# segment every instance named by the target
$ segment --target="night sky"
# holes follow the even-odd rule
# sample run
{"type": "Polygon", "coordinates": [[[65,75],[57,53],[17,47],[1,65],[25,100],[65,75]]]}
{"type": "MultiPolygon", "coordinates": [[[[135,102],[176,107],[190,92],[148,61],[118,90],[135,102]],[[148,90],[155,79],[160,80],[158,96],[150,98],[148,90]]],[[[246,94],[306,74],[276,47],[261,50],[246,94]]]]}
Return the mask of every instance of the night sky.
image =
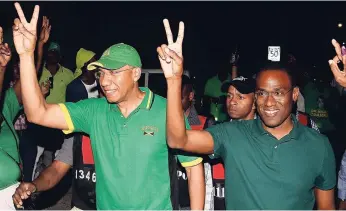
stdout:
{"type": "MultiPolygon", "coordinates": [[[[106,48],[115,43],[123,42],[134,46],[139,52],[142,58],[143,68],[160,68],[155,48],[166,41],[165,33],[162,22],[163,18],[169,18],[174,36],[177,35],[179,20],[185,21],[185,37],[183,46],[185,61],[185,67],[203,83],[207,77],[214,75],[218,68],[230,68],[229,61],[230,54],[237,43],[240,53],[240,61],[239,68],[242,73],[255,72],[266,61],[268,45],[282,45],[282,56],[285,61],[287,53],[293,53],[301,66],[309,70],[315,65],[314,71],[326,76],[331,77],[327,62],[334,54],[330,39],[335,38],[339,41],[346,40],[346,30],[337,28],[338,22],[343,22],[346,28],[345,16],[342,11],[346,8],[346,2],[23,2],[22,6],[27,18],[30,20],[34,4],[41,5],[40,18],[44,15],[49,16],[52,26],[51,41],[56,41],[61,45],[63,57],[63,64],[73,70],[75,66],[75,57],[77,50],[81,47],[92,50],[100,55],[106,48]]],[[[0,2],[0,24],[5,29],[5,33],[9,31],[16,14],[13,2],[0,2]]]]}

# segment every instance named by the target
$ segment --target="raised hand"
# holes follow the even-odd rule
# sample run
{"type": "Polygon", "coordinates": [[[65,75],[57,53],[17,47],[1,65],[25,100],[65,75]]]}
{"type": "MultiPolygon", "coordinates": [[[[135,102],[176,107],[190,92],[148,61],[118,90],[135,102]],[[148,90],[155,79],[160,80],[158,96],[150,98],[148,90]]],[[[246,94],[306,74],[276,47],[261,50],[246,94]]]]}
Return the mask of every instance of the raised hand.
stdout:
{"type": "Polygon", "coordinates": [[[182,46],[184,35],[184,23],[182,22],[179,23],[179,29],[178,36],[176,42],[173,42],[173,37],[168,19],[164,19],[163,22],[165,28],[168,44],[169,45],[162,44],[161,46],[157,48],[157,51],[159,55],[159,59],[161,66],[162,69],[166,78],[179,77],[182,75],[183,71],[183,61],[182,46]]]}
{"type": "Polygon", "coordinates": [[[333,38],[332,43],[336,52],[336,56],[331,60],[329,60],[329,63],[330,67],[335,79],[341,86],[346,87],[346,49],[344,46],[340,47],[340,44],[334,39],[333,38]],[[343,64],[343,70],[340,70],[339,66],[338,68],[338,63],[340,63],[340,60],[343,64]]]}
{"type": "Polygon", "coordinates": [[[49,19],[45,16],[43,16],[43,18],[41,30],[39,41],[40,42],[45,43],[43,44],[47,43],[48,40],[50,36],[51,26],[49,23],[49,19]]]}
{"type": "Polygon", "coordinates": [[[3,43],[3,31],[1,27],[0,28],[0,67],[5,67],[7,65],[11,58],[11,51],[7,43],[3,44],[2,41],[3,43]]]}
{"type": "Polygon", "coordinates": [[[13,38],[16,50],[19,55],[25,54],[26,53],[33,54],[35,50],[35,48],[37,37],[37,30],[36,30],[39,13],[39,6],[37,5],[35,6],[33,14],[30,23],[28,23],[25,17],[22,9],[19,3],[16,2],[15,5],[19,18],[20,19],[16,18],[14,21],[13,30],[13,38]]]}

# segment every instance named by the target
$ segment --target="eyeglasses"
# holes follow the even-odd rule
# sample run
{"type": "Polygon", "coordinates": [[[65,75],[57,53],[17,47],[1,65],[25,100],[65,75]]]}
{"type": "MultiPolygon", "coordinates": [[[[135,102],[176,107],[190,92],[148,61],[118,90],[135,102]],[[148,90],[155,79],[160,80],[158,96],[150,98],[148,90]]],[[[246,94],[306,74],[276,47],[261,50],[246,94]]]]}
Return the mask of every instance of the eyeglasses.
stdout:
{"type": "Polygon", "coordinates": [[[293,88],[291,88],[291,89],[285,92],[284,91],[280,91],[268,92],[263,90],[259,90],[255,92],[256,96],[258,100],[265,100],[270,96],[271,96],[277,101],[283,101],[286,95],[287,94],[293,90],[293,88]]]}
{"type": "Polygon", "coordinates": [[[132,67],[130,68],[118,71],[113,71],[109,70],[105,71],[100,71],[102,70],[98,69],[97,70],[95,73],[95,77],[98,79],[100,79],[100,77],[103,77],[105,75],[116,76],[117,74],[125,71],[134,69],[136,67],[132,67]]]}

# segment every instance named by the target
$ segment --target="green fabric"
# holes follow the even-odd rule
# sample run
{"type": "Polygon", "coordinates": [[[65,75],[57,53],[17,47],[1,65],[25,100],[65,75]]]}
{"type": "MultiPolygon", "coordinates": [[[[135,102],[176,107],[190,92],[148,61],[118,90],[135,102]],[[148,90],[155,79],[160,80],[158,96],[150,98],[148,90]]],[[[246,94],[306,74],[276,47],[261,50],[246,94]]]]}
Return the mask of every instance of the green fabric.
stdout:
{"type": "Polygon", "coordinates": [[[327,88],[324,89],[323,92],[319,92],[317,88],[314,83],[310,82],[305,87],[303,93],[304,93],[305,103],[305,112],[308,113],[315,122],[322,133],[325,132],[330,131],[335,129],[334,125],[331,123],[329,113],[327,109],[325,108],[325,104],[328,101],[332,100],[330,96],[331,96],[331,90],[327,88]]]}
{"type": "MultiPolygon", "coordinates": [[[[60,65],[59,64],[59,69],[53,77],[53,89],[50,89],[50,94],[48,95],[46,99],[47,103],[53,104],[60,103],[64,103],[66,98],[66,89],[69,83],[73,81],[74,79],[74,75],[71,70],[60,65]]],[[[41,77],[39,81],[40,84],[48,82],[49,79],[52,75],[48,69],[44,65],[41,77]]]]}
{"type": "Polygon", "coordinates": [[[106,50],[98,61],[89,64],[87,68],[89,69],[87,70],[93,70],[97,68],[98,67],[102,67],[106,69],[112,70],[116,70],[127,65],[135,67],[141,67],[142,65],[140,57],[136,49],[129,45],[122,43],[121,43],[113,45],[106,50]]]}
{"type": "Polygon", "coordinates": [[[17,182],[20,177],[20,169],[18,164],[20,160],[19,156],[18,147],[19,141],[13,125],[15,118],[20,109],[20,106],[13,88],[11,88],[5,92],[4,103],[2,111],[3,116],[5,120],[1,123],[0,140],[0,185],[0,189],[3,189],[17,182]]]}
{"type": "MultiPolygon", "coordinates": [[[[166,142],[166,99],[154,94],[147,88],[140,88],[146,93],[145,97],[139,107],[125,119],[115,104],[109,104],[105,98],[93,99],[89,99],[75,103],[67,103],[65,104],[73,123],[74,131],[81,131],[90,134],[95,164],[97,179],[96,187],[97,197],[97,209],[118,210],[126,210],[130,209],[135,210],[171,210],[172,208],[170,197],[170,181],[168,163],[168,150],[166,142]]],[[[199,158],[179,155],[178,158],[182,165],[194,166],[199,158]]],[[[186,128],[190,128],[188,124],[186,128]]]]}
{"type": "MultiPolygon", "coordinates": [[[[217,75],[208,80],[205,86],[205,88],[204,95],[217,98],[218,97],[226,95],[227,93],[222,92],[221,88],[223,83],[230,82],[230,80],[228,80],[221,82],[218,77],[217,75]]],[[[226,105],[222,104],[219,104],[211,103],[210,108],[210,113],[216,118],[218,118],[216,120],[221,122],[226,120],[228,119],[228,115],[224,110],[226,109],[222,108],[226,105]]],[[[230,77],[231,76],[227,77],[230,78],[230,77]]]]}
{"type": "Polygon", "coordinates": [[[221,124],[207,129],[211,134],[214,140],[214,153],[219,156],[224,160],[225,170],[225,189],[226,210],[232,210],[240,209],[251,210],[312,210],[315,201],[314,192],[314,187],[324,190],[332,189],[336,185],[335,160],[333,151],[327,138],[316,131],[300,124],[292,114],[294,125],[293,130],[286,136],[279,140],[264,130],[260,117],[254,120],[242,121],[234,121],[221,124]]]}

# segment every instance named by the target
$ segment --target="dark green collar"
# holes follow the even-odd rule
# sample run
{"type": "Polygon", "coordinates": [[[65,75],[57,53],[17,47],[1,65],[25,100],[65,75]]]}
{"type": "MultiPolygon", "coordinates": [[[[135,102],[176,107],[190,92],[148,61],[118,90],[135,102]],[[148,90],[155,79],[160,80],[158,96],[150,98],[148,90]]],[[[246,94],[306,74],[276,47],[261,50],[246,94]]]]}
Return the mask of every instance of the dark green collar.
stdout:
{"type": "MultiPolygon", "coordinates": [[[[302,126],[298,121],[295,116],[296,115],[291,114],[291,118],[293,122],[293,128],[288,135],[287,135],[280,140],[281,141],[287,140],[294,139],[298,140],[300,135],[303,133],[301,132],[302,126]]],[[[259,138],[265,136],[271,135],[270,133],[263,128],[262,121],[259,115],[258,118],[254,120],[255,122],[254,121],[253,131],[252,131],[255,136],[259,138]]]]}

